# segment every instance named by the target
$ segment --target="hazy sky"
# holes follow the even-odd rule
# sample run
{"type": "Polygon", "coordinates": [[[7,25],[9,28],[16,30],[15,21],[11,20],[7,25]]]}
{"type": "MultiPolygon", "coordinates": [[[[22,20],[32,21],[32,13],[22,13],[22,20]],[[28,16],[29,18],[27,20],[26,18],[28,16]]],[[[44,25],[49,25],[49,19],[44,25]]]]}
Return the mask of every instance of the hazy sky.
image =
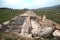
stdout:
{"type": "Polygon", "coordinates": [[[29,9],[36,8],[47,7],[56,5],[60,4],[60,0],[0,0],[0,7],[5,7],[18,9],[29,8],[29,9]]]}

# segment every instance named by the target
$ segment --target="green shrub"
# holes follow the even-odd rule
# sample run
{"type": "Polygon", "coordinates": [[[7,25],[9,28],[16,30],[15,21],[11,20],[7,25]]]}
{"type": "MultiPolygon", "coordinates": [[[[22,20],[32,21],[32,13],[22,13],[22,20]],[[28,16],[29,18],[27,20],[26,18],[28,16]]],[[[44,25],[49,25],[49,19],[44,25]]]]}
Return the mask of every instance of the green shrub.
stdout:
{"type": "Polygon", "coordinates": [[[6,37],[8,38],[5,38],[5,40],[14,40],[10,37],[6,37]]]}

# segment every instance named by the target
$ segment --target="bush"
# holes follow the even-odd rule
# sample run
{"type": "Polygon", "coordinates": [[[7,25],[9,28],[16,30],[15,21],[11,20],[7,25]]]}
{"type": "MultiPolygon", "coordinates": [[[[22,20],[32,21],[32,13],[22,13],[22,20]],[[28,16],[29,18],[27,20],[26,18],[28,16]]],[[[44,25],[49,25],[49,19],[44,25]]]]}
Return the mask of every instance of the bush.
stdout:
{"type": "Polygon", "coordinates": [[[5,38],[5,40],[14,40],[10,37],[6,37],[8,38],[5,38]]]}

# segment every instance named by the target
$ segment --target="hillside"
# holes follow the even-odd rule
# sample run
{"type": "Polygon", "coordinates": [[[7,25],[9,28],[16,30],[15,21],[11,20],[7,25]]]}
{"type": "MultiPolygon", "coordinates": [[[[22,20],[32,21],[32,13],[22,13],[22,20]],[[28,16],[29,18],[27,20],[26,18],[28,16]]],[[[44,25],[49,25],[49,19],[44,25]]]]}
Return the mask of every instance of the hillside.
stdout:
{"type": "Polygon", "coordinates": [[[34,10],[35,13],[39,15],[46,15],[48,19],[50,19],[60,24],[60,5],[56,5],[56,6],[43,8],[39,8],[34,10]]]}

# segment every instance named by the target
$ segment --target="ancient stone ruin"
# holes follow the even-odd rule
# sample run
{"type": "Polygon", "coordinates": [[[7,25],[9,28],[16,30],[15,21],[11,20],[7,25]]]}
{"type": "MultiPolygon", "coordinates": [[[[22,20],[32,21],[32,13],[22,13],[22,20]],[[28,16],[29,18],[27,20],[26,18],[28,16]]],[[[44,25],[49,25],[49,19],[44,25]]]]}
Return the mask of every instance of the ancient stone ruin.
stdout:
{"type": "Polygon", "coordinates": [[[46,15],[43,15],[43,17],[41,16],[36,15],[33,11],[29,11],[25,13],[18,16],[17,16],[9,21],[3,23],[4,26],[1,28],[3,28],[5,32],[12,32],[22,36],[33,37],[39,38],[40,37],[47,37],[51,35],[52,33],[52,35],[58,37],[56,36],[60,37],[60,25],[55,22],[52,21],[46,18],[46,15]],[[56,30],[56,31],[55,32],[55,30],[56,30]]]}

